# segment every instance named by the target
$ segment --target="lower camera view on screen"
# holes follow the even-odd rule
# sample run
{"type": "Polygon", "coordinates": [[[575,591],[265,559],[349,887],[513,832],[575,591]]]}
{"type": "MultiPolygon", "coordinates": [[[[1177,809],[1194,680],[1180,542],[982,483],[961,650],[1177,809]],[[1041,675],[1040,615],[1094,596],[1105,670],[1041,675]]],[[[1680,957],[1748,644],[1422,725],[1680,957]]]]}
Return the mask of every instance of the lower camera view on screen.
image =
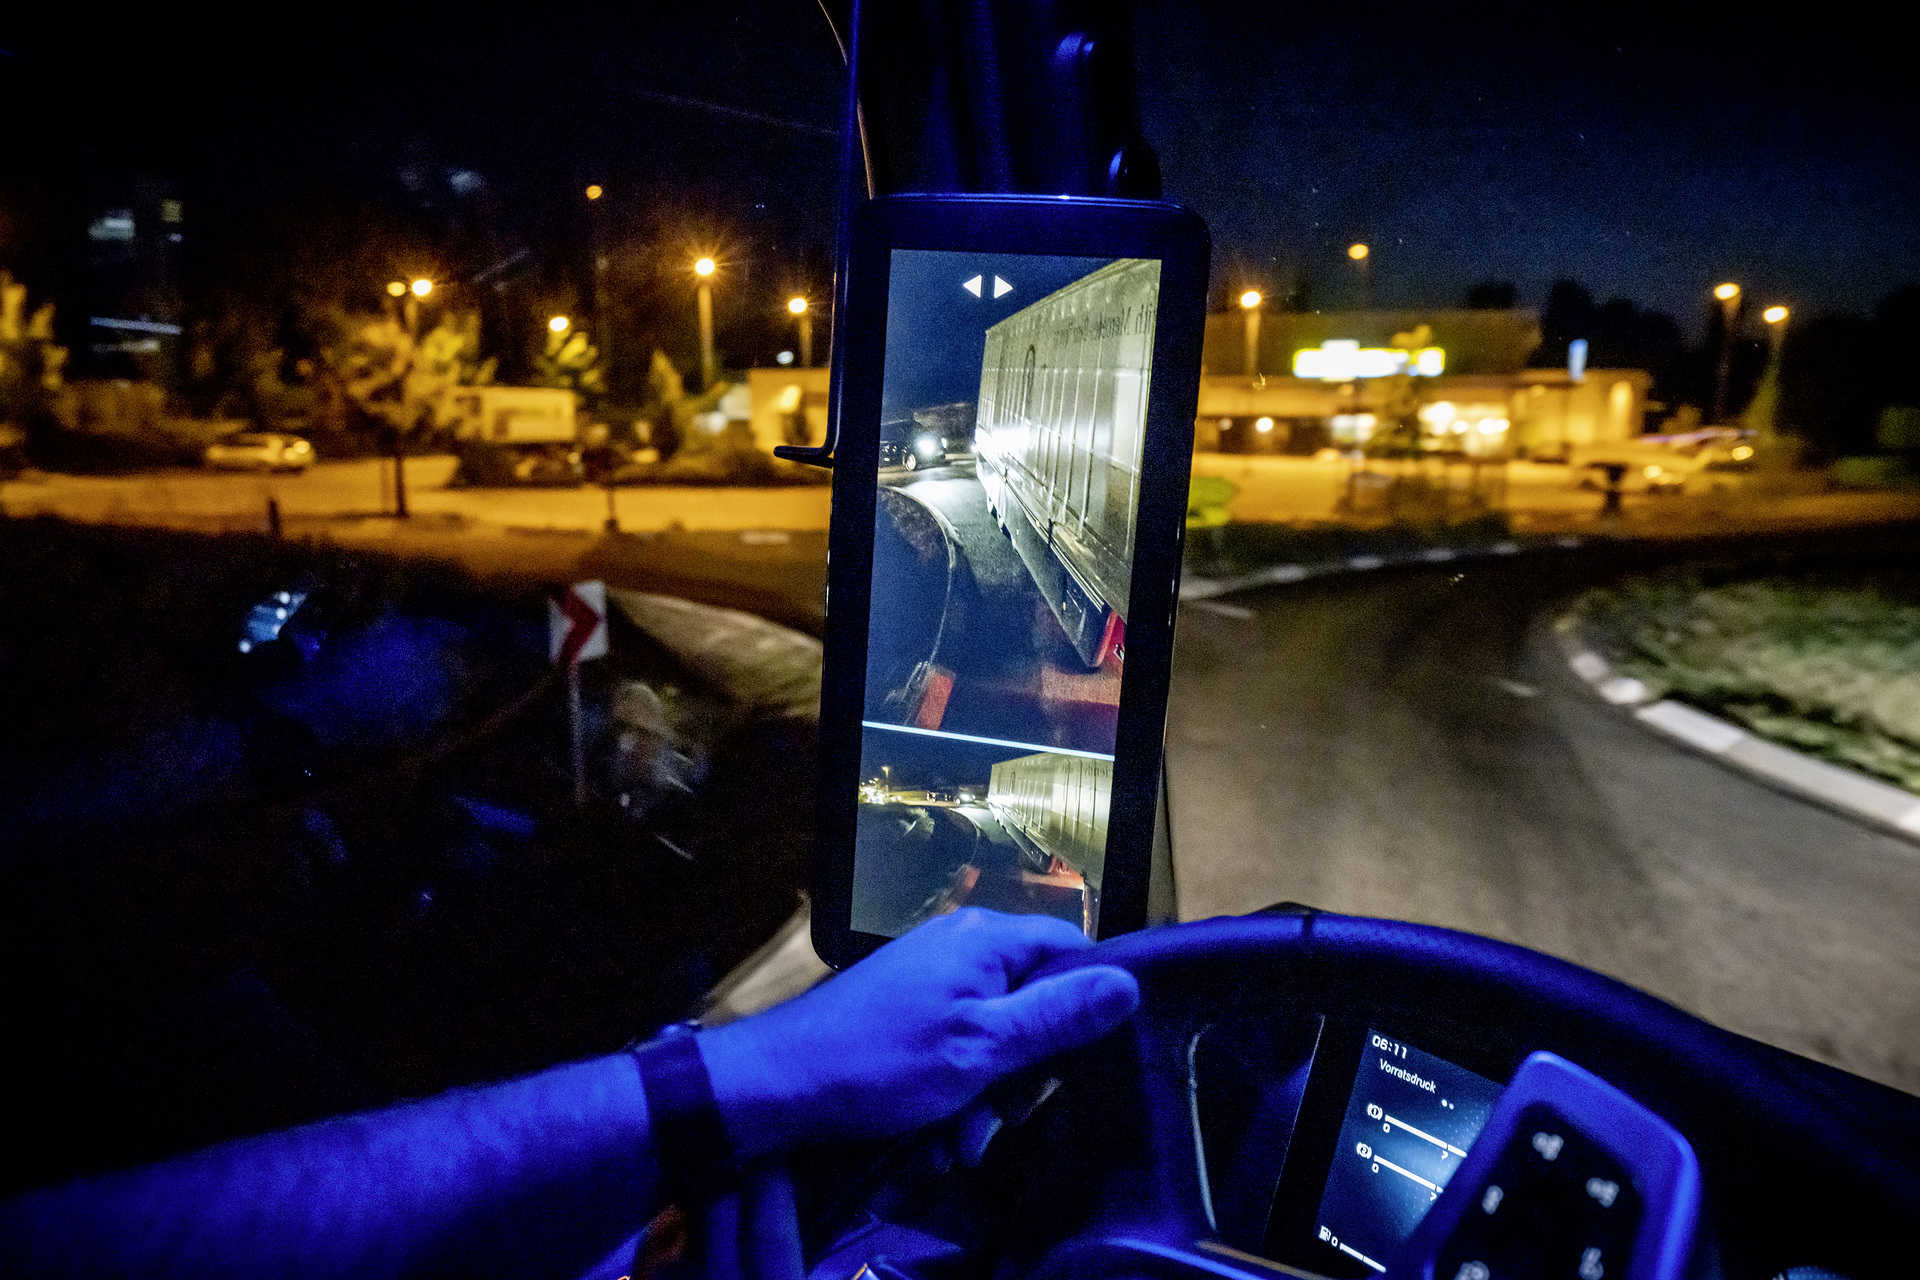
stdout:
{"type": "Polygon", "coordinates": [[[1319,1239],[1379,1272],[1425,1215],[1482,1129],[1503,1086],[1384,1034],[1370,1030],[1329,1171],[1315,1229],[1319,1239]]]}
{"type": "Polygon", "coordinates": [[[923,919],[966,905],[1059,916],[1094,934],[1098,920],[1160,272],[1158,260],[895,250],[891,261],[860,787],[851,926],[862,932],[896,936],[923,919]]]}

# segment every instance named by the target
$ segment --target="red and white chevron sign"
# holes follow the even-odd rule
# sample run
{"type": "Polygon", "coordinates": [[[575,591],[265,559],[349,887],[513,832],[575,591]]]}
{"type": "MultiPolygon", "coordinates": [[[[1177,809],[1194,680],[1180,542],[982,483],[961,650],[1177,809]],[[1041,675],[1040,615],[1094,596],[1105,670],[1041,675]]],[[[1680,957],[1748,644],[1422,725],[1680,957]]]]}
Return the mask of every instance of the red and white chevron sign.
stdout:
{"type": "Polygon", "coordinates": [[[549,600],[550,656],[557,665],[570,666],[583,661],[604,656],[608,651],[608,631],[606,621],[606,592],[604,581],[594,580],[575,584],[549,600]]]}

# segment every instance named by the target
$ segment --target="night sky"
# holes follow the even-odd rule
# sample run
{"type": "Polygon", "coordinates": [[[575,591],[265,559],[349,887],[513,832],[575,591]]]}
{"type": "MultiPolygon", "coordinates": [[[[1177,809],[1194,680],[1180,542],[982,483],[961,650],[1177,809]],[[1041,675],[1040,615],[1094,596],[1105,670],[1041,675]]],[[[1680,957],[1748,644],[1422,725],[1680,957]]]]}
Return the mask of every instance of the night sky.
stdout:
{"type": "Polygon", "coordinates": [[[1920,106],[1909,48],[1872,23],[1813,6],[1781,22],[1762,6],[1695,19],[1686,5],[1260,5],[1201,2],[1153,6],[1139,33],[1144,128],[1161,153],[1170,195],[1208,218],[1216,240],[1216,290],[1248,281],[1280,289],[1290,266],[1306,270],[1318,306],[1346,306],[1356,282],[1343,250],[1356,239],[1372,244],[1373,300],[1383,304],[1454,304],[1474,281],[1497,277],[1517,283],[1522,305],[1540,306],[1552,278],[1571,275],[1600,297],[1624,296],[1697,325],[1715,282],[1740,280],[1753,302],[1860,309],[1920,275],[1920,106]]]}
{"type": "MultiPolygon", "coordinates": [[[[1216,303],[1247,282],[1276,293],[1303,281],[1316,307],[1344,307],[1355,297],[1346,244],[1369,241],[1376,304],[1453,305],[1474,281],[1512,279],[1524,305],[1539,306],[1553,277],[1575,276],[1601,298],[1620,294],[1698,325],[1713,282],[1740,279],[1753,302],[1860,309],[1920,274],[1920,105],[1906,43],[1860,20],[1772,22],[1757,8],[1686,26],[1672,17],[1680,6],[1265,5],[1149,0],[1137,25],[1143,127],[1162,157],[1169,195],[1207,217],[1216,236],[1216,303]]],[[[542,7],[328,5],[239,21],[162,7],[116,14],[71,5],[0,19],[0,101],[16,124],[0,178],[13,191],[33,158],[82,152],[179,174],[197,199],[193,226],[241,237],[267,207],[316,190],[431,202],[435,174],[480,172],[511,236],[537,242],[592,180],[633,201],[681,203],[690,226],[719,227],[757,287],[779,288],[777,263],[830,244],[840,68],[832,39],[812,0],[758,0],[717,6],[581,5],[542,7]]],[[[22,259],[30,234],[13,201],[0,218],[0,267],[22,259]]]]}
{"type": "Polygon", "coordinates": [[[1027,255],[895,251],[891,265],[882,408],[883,419],[890,420],[920,408],[975,399],[979,393],[985,329],[1106,264],[1110,259],[1027,255]],[[981,297],[975,298],[962,285],[974,275],[982,276],[981,297]],[[998,300],[992,296],[996,274],[1014,288],[998,300]]]}

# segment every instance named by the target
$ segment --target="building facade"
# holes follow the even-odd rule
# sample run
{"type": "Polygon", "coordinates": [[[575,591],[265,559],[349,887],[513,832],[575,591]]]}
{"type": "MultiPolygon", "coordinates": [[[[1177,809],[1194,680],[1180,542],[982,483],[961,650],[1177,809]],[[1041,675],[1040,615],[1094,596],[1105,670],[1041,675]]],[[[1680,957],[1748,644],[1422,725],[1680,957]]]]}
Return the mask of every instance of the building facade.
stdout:
{"type": "Polygon", "coordinates": [[[1208,317],[1196,425],[1196,447],[1211,452],[1310,455],[1327,448],[1350,449],[1365,445],[1390,417],[1416,412],[1424,445],[1435,452],[1486,458],[1566,459],[1582,449],[1631,439],[1643,432],[1650,376],[1644,371],[1526,367],[1542,336],[1536,315],[1522,310],[1455,310],[1269,314],[1254,310],[1208,317]]]}

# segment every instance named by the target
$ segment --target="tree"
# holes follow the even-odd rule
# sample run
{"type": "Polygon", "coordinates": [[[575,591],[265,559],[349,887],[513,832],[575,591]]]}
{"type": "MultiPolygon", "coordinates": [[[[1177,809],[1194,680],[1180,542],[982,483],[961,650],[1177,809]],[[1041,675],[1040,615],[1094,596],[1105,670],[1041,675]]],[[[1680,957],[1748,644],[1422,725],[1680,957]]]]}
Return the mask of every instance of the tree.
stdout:
{"type": "Polygon", "coordinates": [[[1565,366],[1570,344],[1574,339],[1591,339],[1596,309],[1592,295],[1576,281],[1564,278],[1555,280],[1549,288],[1541,322],[1542,340],[1531,361],[1537,367],[1565,366]]]}
{"type": "Polygon", "coordinates": [[[430,333],[416,340],[412,328],[390,315],[377,318],[337,316],[331,341],[322,347],[320,367],[348,405],[373,427],[382,450],[394,459],[397,515],[407,516],[403,464],[408,448],[430,434],[450,432],[459,420],[448,393],[457,386],[484,385],[493,381],[494,360],[480,358],[478,316],[456,313],[445,316],[430,333]]]}
{"type": "Polygon", "coordinates": [[[53,342],[54,304],[48,301],[28,315],[26,285],[14,281],[9,273],[0,272],[0,450],[20,448],[28,433],[43,428],[53,417],[56,400],[64,384],[62,374],[68,352],[53,342]]]}
{"type": "Polygon", "coordinates": [[[571,390],[584,401],[597,401],[605,391],[600,352],[588,339],[585,331],[575,328],[563,332],[549,331],[544,350],[536,359],[533,382],[539,386],[571,390]]]}
{"type": "Polygon", "coordinates": [[[648,381],[649,386],[648,415],[653,423],[653,442],[663,461],[684,451],[697,453],[711,438],[696,427],[696,415],[712,412],[731,385],[723,381],[695,396],[685,390],[684,378],[664,352],[655,349],[651,359],[648,381]]]}

